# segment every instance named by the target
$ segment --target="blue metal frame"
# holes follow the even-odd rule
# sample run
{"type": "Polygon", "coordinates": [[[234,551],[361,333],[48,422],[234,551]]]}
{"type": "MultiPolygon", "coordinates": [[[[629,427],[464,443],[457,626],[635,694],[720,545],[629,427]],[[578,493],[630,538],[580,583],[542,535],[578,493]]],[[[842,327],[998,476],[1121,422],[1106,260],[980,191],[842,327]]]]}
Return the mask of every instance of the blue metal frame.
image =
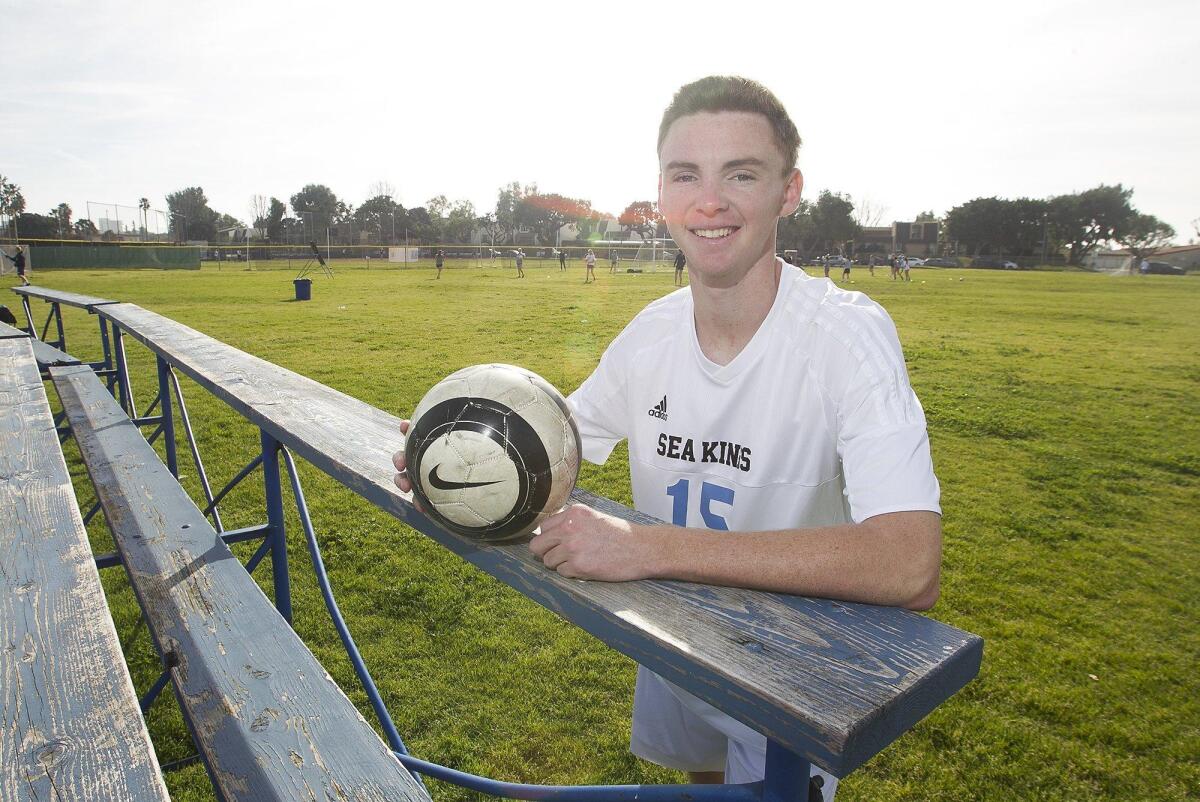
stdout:
{"type": "MultiPolygon", "coordinates": [[[[412,757],[407,751],[336,602],[292,455],[277,439],[260,427],[261,451],[214,496],[211,490],[196,444],[180,385],[171,365],[161,356],[157,357],[158,395],[142,417],[136,413],[121,329],[114,322],[112,347],[107,344],[107,330],[102,326],[106,361],[115,355],[116,365],[110,375],[110,392],[115,381],[119,403],[137,425],[158,425],[148,440],[164,435],[168,469],[178,478],[172,390],[207,503],[202,514],[213,516],[216,531],[227,544],[262,539],[260,546],[244,567],[251,574],[268,554],[273,566],[275,606],[289,624],[293,623],[280,459],[284,462],[314,572],[328,612],[396,758],[420,781],[423,775],[496,797],[561,802],[820,802],[810,799],[810,762],[773,741],[768,740],[764,781],[744,784],[693,785],[560,786],[508,783],[474,775],[412,757]],[[260,465],[263,469],[267,523],[228,531],[222,527],[218,506],[225,496],[260,465]],[[149,414],[161,405],[159,415],[149,414]]],[[[140,702],[144,714],[170,680],[168,666],[140,702]]],[[[106,568],[121,564],[116,554],[96,557],[97,566],[106,568]]],[[[188,765],[195,759],[186,757],[179,765],[188,765]]],[[[84,522],[100,507],[97,503],[84,522]]]]}

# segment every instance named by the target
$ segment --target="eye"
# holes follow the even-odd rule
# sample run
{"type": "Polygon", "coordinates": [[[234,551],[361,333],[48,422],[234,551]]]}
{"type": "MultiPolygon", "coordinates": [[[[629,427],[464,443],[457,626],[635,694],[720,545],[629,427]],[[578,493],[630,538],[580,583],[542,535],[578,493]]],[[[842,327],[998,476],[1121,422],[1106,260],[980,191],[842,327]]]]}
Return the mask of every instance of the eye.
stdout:
{"type": "Polygon", "coordinates": [[[744,172],[739,172],[732,175],[731,178],[736,182],[747,182],[756,180],[756,176],[750,173],[744,172]]]}
{"type": "Polygon", "coordinates": [[[693,173],[679,173],[674,176],[672,180],[676,183],[689,183],[697,180],[693,173]]]}

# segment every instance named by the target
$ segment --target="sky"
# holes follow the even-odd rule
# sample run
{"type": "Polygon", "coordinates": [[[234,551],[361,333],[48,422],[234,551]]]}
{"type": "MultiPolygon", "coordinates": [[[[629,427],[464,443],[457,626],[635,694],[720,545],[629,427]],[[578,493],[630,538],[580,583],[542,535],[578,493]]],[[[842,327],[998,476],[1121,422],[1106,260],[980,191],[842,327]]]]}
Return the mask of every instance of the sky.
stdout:
{"type": "Polygon", "coordinates": [[[1192,221],[1200,217],[1200,6],[1197,0],[944,2],[607,2],[290,2],[71,2],[0,0],[0,173],[21,187],[29,211],[44,213],[62,201],[86,218],[89,202],[134,205],[144,195],[159,210],[172,190],[201,185],[214,209],[249,221],[254,194],[287,199],[307,183],[325,183],[345,202],[359,205],[379,182],[390,184],[405,207],[423,205],[436,194],[471,201],[479,213],[493,209],[499,187],[513,181],[592,202],[596,209],[618,215],[629,202],[656,198],[656,126],[677,87],[708,74],[740,74],[768,85],[788,109],[804,138],[799,160],[810,200],[826,189],[848,194],[883,225],[930,209],[940,214],[975,197],[1047,197],[1117,182],[1134,189],[1133,205],[1172,224],[1181,243],[1198,236],[1192,221]]]}

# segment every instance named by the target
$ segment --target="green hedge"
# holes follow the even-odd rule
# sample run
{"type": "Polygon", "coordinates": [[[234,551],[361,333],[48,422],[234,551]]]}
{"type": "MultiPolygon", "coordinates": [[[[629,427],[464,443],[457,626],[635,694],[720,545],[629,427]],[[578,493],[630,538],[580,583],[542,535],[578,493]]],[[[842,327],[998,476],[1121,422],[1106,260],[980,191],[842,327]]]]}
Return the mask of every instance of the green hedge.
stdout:
{"type": "Polygon", "coordinates": [[[146,268],[169,269],[200,269],[200,247],[172,246],[83,245],[79,246],[53,245],[30,245],[31,269],[79,268],[146,268]]]}

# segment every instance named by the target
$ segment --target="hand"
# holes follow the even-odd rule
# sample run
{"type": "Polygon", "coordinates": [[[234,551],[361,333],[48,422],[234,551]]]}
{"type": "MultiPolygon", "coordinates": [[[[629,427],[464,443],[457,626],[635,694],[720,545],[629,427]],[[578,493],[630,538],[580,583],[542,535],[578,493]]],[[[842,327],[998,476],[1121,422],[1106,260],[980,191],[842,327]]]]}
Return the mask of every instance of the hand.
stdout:
{"type": "Polygon", "coordinates": [[[635,527],[625,520],[599,512],[584,505],[573,505],[543,520],[539,534],[530,540],[529,547],[548,567],[566,577],[607,581],[624,581],[651,577],[657,539],[650,534],[653,530],[643,527],[635,527]]]}
{"type": "MultiPolygon", "coordinates": [[[[412,483],[406,472],[406,463],[405,452],[402,448],[393,455],[392,460],[394,466],[397,472],[393,479],[396,486],[401,490],[407,493],[412,491],[412,483]]],[[[407,435],[410,427],[410,421],[406,419],[401,421],[400,426],[401,433],[407,435]]]]}

